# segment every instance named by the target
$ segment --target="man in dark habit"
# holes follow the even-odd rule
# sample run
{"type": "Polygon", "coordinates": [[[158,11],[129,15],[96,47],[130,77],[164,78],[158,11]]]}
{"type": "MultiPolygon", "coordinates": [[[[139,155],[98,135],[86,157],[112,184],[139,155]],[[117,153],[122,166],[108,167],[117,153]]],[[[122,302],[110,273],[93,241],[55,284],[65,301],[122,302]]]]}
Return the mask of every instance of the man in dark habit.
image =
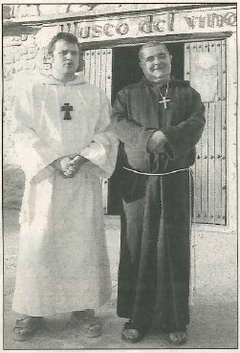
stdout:
{"type": "Polygon", "coordinates": [[[190,268],[190,235],[192,187],[192,177],[189,169],[195,160],[195,146],[201,137],[205,123],[204,106],[198,92],[191,88],[189,81],[170,80],[171,64],[171,57],[165,45],[160,42],[148,42],[142,46],[139,53],[140,65],[145,77],[138,83],[129,85],[118,93],[113,109],[111,128],[117,135],[121,142],[119,162],[122,166],[120,190],[123,202],[121,216],[121,249],[119,271],[117,315],[130,319],[125,323],[122,333],[122,339],[133,343],[142,339],[153,323],[160,330],[167,332],[169,340],[176,345],[185,343],[187,339],[187,326],[189,322],[189,307],[188,303],[190,268]]]}

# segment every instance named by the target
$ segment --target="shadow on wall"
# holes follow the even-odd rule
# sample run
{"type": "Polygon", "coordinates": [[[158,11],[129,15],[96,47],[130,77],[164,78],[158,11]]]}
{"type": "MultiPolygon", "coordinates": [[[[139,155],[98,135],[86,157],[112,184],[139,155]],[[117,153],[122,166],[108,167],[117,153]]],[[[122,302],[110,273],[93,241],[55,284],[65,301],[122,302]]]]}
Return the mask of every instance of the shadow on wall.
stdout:
{"type": "Polygon", "coordinates": [[[25,177],[24,173],[20,167],[12,166],[4,166],[3,171],[3,207],[7,208],[20,209],[21,207],[22,200],[25,181],[25,177]]]}

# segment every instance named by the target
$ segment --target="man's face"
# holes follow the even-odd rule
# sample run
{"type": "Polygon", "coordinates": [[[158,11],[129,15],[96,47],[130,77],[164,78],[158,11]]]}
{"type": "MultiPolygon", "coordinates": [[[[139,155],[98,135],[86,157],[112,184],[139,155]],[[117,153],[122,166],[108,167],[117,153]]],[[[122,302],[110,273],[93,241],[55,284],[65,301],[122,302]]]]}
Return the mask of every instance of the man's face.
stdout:
{"type": "Polygon", "coordinates": [[[142,58],[140,62],[140,67],[142,68],[143,72],[147,79],[153,82],[157,82],[168,77],[170,75],[171,69],[171,57],[167,51],[166,51],[165,47],[160,44],[159,46],[153,47],[147,47],[142,49],[142,58]]]}
{"type": "Polygon", "coordinates": [[[79,49],[77,44],[69,43],[64,40],[60,40],[55,43],[55,47],[53,52],[52,65],[53,70],[56,71],[64,76],[67,76],[75,73],[79,65],[79,49]]]}

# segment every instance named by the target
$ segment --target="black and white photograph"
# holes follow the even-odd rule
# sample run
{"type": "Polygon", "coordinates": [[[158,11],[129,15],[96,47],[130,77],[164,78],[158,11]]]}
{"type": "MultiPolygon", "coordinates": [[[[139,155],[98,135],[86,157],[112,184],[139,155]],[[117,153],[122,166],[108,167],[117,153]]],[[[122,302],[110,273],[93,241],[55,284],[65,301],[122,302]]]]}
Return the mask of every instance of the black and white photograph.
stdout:
{"type": "Polygon", "coordinates": [[[11,2],[7,0],[1,4],[2,24],[2,325],[1,350],[18,351],[34,351],[127,350],[238,350],[238,108],[237,2],[81,2],[11,2]]]}

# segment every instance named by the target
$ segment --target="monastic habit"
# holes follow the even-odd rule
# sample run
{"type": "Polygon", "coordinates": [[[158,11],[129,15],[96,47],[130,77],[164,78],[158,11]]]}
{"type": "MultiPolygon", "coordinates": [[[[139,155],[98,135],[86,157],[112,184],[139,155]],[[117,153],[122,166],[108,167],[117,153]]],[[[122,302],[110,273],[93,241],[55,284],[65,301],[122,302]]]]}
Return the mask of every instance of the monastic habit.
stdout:
{"type": "Polygon", "coordinates": [[[101,186],[101,177],[107,177],[111,175],[115,167],[118,143],[113,134],[104,131],[110,120],[109,116],[110,108],[108,100],[101,90],[85,82],[84,78],[81,74],[72,81],[65,85],[51,77],[28,78],[18,91],[15,99],[14,114],[18,122],[15,134],[15,144],[20,163],[26,175],[26,182],[20,218],[21,229],[20,236],[20,249],[13,303],[13,308],[16,312],[34,316],[42,316],[59,313],[95,308],[105,303],[111,297],[111,282],[102,211],[101,186]],[[50,165],[61,156],[78,153],[89,160],[73,178],[65,178],[50,165]],[[71,107],[71,119],[64,120],[65,111],[61,109],[67,101],[71,107]]]}
{"type": "Polygon", "coordinates": [[[153,322],[168,332],[184,331],[189,321],[189,309],[188,305],[190,264],[190,242],[189,244],[191,203],[190,195],[191,183],[189,168],[195,161],[195,146],[201,136],[205,122],[204,113],[204,106],[198,93],[185,81],[170,81],[166,104],[161,104],[162,99],[156,86],[144,78],[140,83],[128,86],[119,92],[113,108],[111,131],[114,131],[121,141],[120,165],[123,171],[119,173],[119,182],[123,204],[121,216],[121,253],[120,257],[117,313],[120,317],[131,318],[132,326],[143,332],[147,331],[153,322]],[[147,152],[148,141],[153,132],[160,129],[164,133],[168,141],[161,153],[155,154],[147,152]]]}

